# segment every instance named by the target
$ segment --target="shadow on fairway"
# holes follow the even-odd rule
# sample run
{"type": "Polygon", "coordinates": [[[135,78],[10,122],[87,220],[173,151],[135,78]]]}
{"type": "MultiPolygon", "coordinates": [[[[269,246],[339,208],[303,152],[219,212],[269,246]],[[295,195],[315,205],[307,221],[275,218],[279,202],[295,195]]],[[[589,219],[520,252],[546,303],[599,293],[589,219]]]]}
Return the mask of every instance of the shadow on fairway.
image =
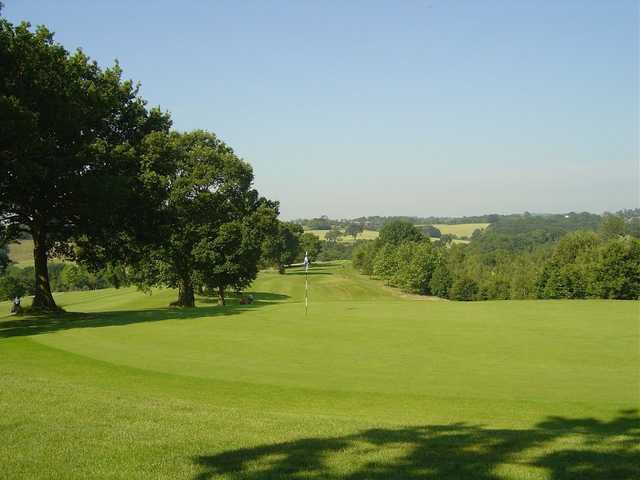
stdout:
{"type": "Polygon", "coordinates": [[[227,300],[227,305],[221,307],[217,305],[217,299],[202,297],[197,299],[196,303],[205,304],[215,303],[215,306],[203,306],[192,308],[156,308],[126,311],[92,312],[88,313],[72,312],[57,314],[31,316],[23,318],[18,317],[7,321],[0,321],[0,338],[4,338],[20,336],[29,336],[58,331],[79,328],[94,328],[110,326],[121,326],[138,323],[168,320],[237,315],[249,310],[257,309],[290,298],[286,295],[263,292],[251,292],[255,300],[251,305],[241,305],[238,298],[232,294],[227,300]]]}
{"type": "Polygon", "coordinates": [[[286,275],[291,276],[298,276],[303,275],[301,276],[307,275],[311,276],[322,275],[331,275],[335,274],[330,272],[312,271],[307,272],[301,271],[298,271],[294,272],[287,272],[286,275]]]}
{"type": "MultiPolygon", "coordinates": [[[[268,292],[246,292],[246,295],[252,295],[254,299],[254,303],[248,306],[260,305],[281,302],[288,300],[291,296],[268,292]]],[[[218,304],[218,298],[214,297],[198,297],[197,302],[199,304],[218,304]]],[[[240,298],[233,294],[226,298],[228,299],[230,305],[238,304],[240,298]]]]}
{"type": "Polygon", "coordinates": [[[496,480],[503,478],[497,471],[501,465],[522,469],[520,474],[547,472],[549,480],[634,480],[640,478],[640,419],[637,410],[626,410],[609,423],[590,418],[577,419],[550,417],[528,430],[489,429],[463,423],[390,429],[371,429],[350,435],[332,438],[308,438],[270,445],[229,451],[213,456],[198,457],[194,461],[204,469],[195,479],[204,480],[216,478],[220,475],[251,480],[319,478],[328,480],[447,479],[465,479],[496,480]],[[337,464],[350,467],[353,471],[347,474],[336,472],[330,467],[337,464]],[[381,456],[383,448],[387,456],[381,456]]]}

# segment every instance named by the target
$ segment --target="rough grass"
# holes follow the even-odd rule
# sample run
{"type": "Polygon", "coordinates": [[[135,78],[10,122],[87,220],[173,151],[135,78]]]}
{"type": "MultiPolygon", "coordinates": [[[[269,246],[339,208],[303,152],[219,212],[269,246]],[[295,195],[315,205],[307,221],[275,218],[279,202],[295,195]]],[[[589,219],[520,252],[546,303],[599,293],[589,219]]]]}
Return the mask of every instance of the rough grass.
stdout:
{"type": "Polygon", "coordinates": [[[0,459],[0,478],[9,478],[324,479],[629,479],[640,478],[640,421],[636,409],[640,400],[639,303],[607,301],[510,301],[477,303],[427,302],[404,298],[353,272],[347,263],[336,262],[311,269],[309,314],[304,314],[304,273],[294,268],[285,275],[264,272],[252,288],[258,303],[242,307],[233,298],[227,307],[216,307],[213,300],[199,298],[197,309],[166,309],[176,292],[159,290],[149,297],[132,289],[65,293],[56,298],[70,313],[55,317],[28,318],[0,317],[0,459]]]}

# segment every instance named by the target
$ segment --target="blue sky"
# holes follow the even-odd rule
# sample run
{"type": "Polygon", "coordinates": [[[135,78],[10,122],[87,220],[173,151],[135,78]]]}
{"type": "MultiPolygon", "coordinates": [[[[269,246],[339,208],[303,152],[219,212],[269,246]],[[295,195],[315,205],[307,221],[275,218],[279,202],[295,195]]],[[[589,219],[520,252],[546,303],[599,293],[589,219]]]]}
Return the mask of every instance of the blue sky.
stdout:
{"type": "Polygon", "coordinates": [[[200,128],[214,131],[254,167],[257,187],[263,195],[279,200],[283,217],[386,215],[470,215],[479,213],[601,211],[639,206],[639,2],[626,0],[498,1],[274,1],[67,1],[4,0],[6,18],[47,25],[70,51],[80,46],[103,66],[118,58],[127,77],[141,81],[143,97],[171,112],[177,130],[200,128]]]}

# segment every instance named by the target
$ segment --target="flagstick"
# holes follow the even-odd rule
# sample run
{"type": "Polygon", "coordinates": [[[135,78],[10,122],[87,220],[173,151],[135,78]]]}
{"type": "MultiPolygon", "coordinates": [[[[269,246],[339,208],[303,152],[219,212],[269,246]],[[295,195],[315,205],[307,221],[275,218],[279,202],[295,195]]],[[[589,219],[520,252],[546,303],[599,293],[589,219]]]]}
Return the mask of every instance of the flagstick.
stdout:
{"type": "Polygon", "coordinates": [[[305,274],[305,316],[307,316],[308,310],[308,266],[309,268],[308,252],[305,252],[304,262],[305,274]]]}
{"type": "Polygon", "coordinates": [[[305,316],[307,315],[308,311],[308,269],[305,269],[305,316]]]}

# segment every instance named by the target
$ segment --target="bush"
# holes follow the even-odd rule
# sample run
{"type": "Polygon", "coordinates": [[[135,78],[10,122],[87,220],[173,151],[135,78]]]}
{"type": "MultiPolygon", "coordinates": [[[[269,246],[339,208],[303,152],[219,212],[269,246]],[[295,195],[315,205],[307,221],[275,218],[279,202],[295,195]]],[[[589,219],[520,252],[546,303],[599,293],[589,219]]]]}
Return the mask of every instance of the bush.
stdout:
{"type": "Polygon", "coordinates": [[[465,301],[469,301],[478,299],[479,288],[476,281],[469,277],[462,277],[454,281],[449,293],[452,300],[465,301]]]}
{"type": "Polygon", "coordinates": [[[15,297],[22,297],[26,294],[26,290],[25,285],[21,282],[19,278],[11,275],[3,275],[0,279],[0,300],[6,300],[11,299],[15,297]]]}
{"type": "Polygon", "coordinates": [[[374,262],[379,246],[378,242],[372,241],[358,241],[354,246],[352,252],[352,262],[354,267],[361,272],[370,276],[373,275],[373,268],[374,262]]]}
{"type": "Polygon", "coordinates": [[[597,263],[593,271],[589,288],[590,295],[602,298],[621,299],[640,299],[640,241],[633,239],[620,239],[608,242],[599,249],[597,263]]]}
{"type": "Polygon", "coordinates": [[[432,225],[427,225],[422,228],[422,233],[426,236],[432,238],[440,238],[442,235],[441,231],[437,228],[432,225]]]}
{"type": "Polygon", "coordinates": [[[391,244],[384,244],[377,252],[373,264],[373,274],[380,279],[385,280],[386,285],[393,285],[396,274],[398,270],[398,266],[395,247],[391,244]]]}
{"type": "Polygon", "coordinates": [[[327,241],[321,241],[321,250],[317,260],[323,261],[342,260],[347,260],[352,258],[354,247],[354,245],[350,243],[342,243],[327,241]]]}
{"type": "Polygon", "coordinates": [[[482,284],[480,288],[480,298],[487,300],[497,299],[498,300],[505,300],[511,298],[511,286],[509,281],[501,275],[495,274],[488,277],[482,284]]]}
{"type": "Polygon", "coordinates": [[[430,290],[432,294],[442,298],[449,298],[449,291],[452,285],[452,279],[448,268],[445,262],[441,259],[440,259],[434,269],[429,285],[430,290]]]}
{"type": "Polygon", "coordinates": [[[438,260],[430,241],[423,241],[423,242],[411,244],[410,256],[407,261],[401,264],[401,284],[402,288],[409,292],[425,295],[431,293],[430,284],[438,260]]]}

